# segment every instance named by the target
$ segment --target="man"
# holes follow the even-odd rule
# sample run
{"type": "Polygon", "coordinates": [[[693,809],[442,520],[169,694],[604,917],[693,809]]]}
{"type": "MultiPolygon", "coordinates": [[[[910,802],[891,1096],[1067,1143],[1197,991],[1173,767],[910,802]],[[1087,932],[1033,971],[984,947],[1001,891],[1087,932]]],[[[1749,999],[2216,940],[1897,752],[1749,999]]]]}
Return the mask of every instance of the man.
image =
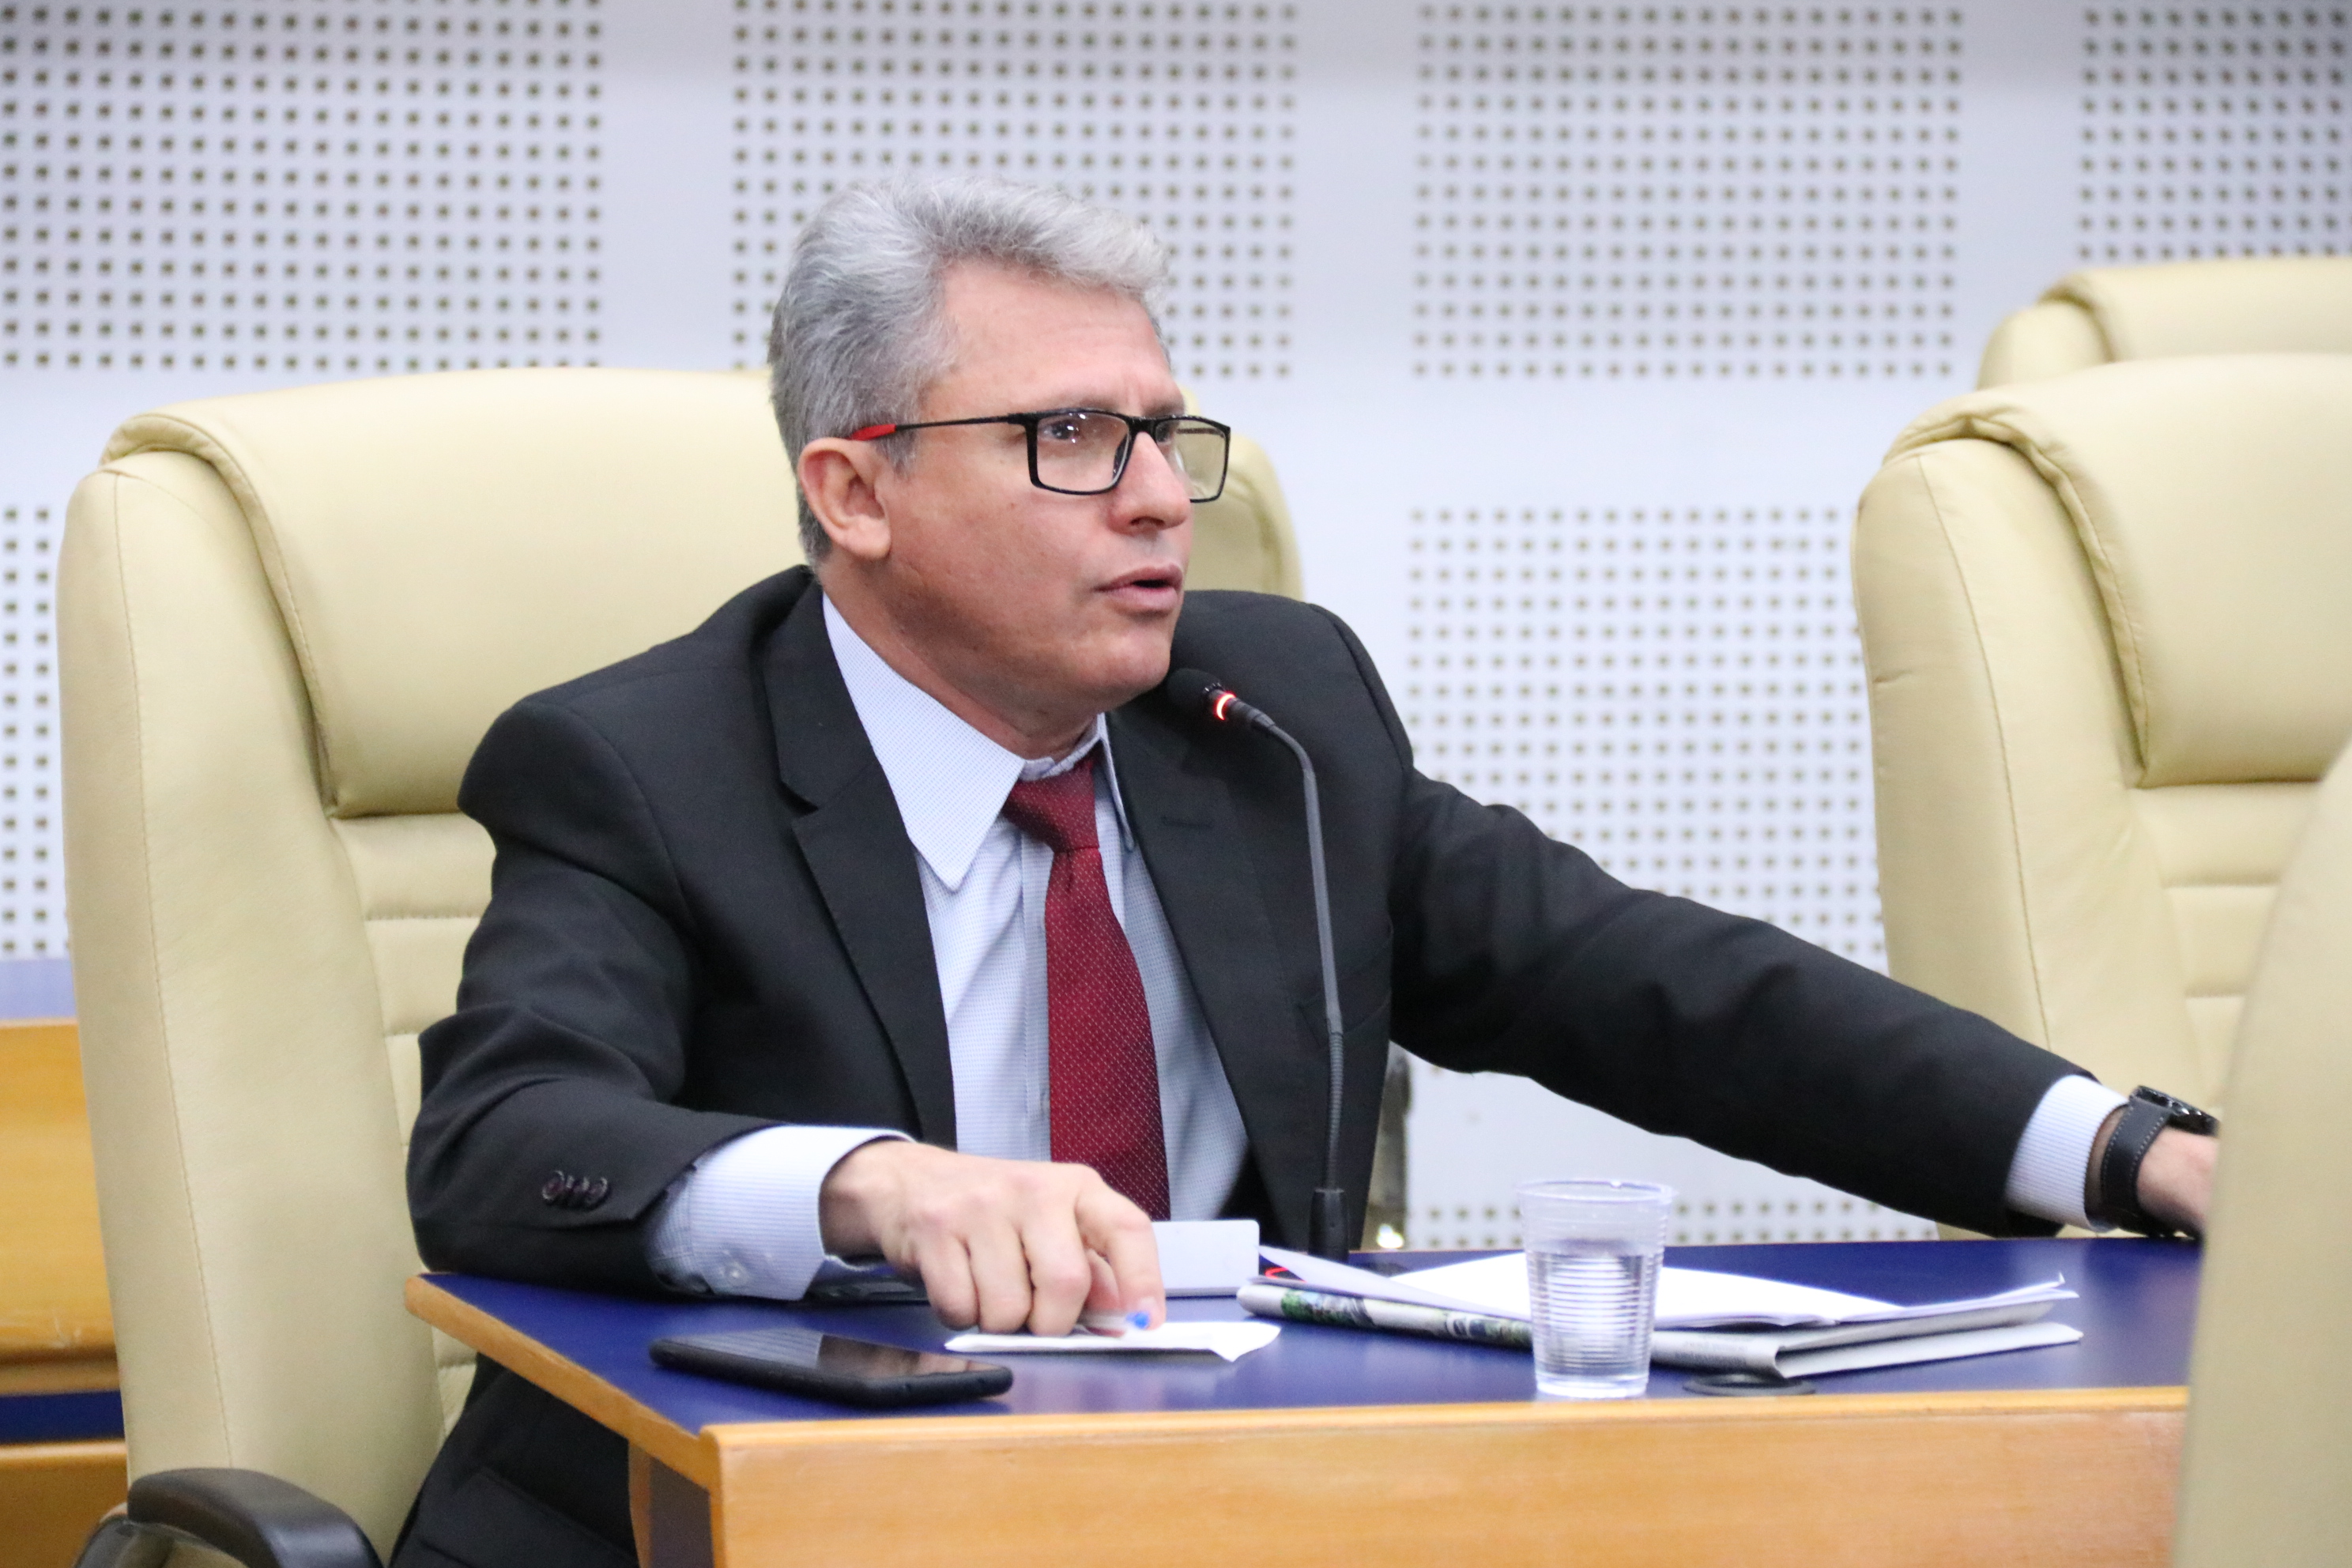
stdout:
{"type": "MultiPolygon", "coordinates": [[[[411,1193],[422,1253],[432,1265],[591,1286],[798,1296],[824,1273],[875,1256],[921,1281],[945,1323],[1059,1334],[1087,1307],[1157,1318],[1162,1308],[1150,1218],[1254,1215],[1276,1240],[1302,1246],[1325,1142],[1326,1042],[1296,764],[1263,737],[1208,728],[1159,689],[1172,664],[1212,671],[1294,732],[1319,769],[1348,1070],[1339,1138],[1351,1199],[1364,1193],[1388,1041],[1458,1070],[1513,1070],[1631,1120],[1981,1230],[2035,1229],[2106,1211],[2194,1226],[2203,1216],[2212,1143],[2164,1129],[2118,1198],[2101,1200],[2092,1154],[2119,1098],[2003,1032],[1763,925],[1621,885],[1520,818],[1423,778],[1361,646],[1327,612],[1271,597],[1183,594],[1192,503],[1223,483],[1223,429],[1188,418],[1146,305],[1164,264],[1138,226],[1050,193],[989,181],[846,191],[812,217],[778,308],[772,348],[779,420],[801,481],[807,570],[753,585],[687,637],[516,705],[485,738],[462,797],[499,846],[493,899],[469,952],[457,1011],[424,1037],[426,1090],[411,1152],[411,1193]]],[[[628,1561],[619,1440],[488,1366],[420,1498],[401,1564],[628,1561]]]]}

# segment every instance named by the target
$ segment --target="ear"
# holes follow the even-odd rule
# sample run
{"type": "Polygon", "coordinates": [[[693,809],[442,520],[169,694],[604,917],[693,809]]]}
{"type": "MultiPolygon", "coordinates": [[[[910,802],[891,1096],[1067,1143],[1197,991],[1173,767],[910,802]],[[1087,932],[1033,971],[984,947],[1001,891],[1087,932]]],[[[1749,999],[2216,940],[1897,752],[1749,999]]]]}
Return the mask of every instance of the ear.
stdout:
{"type": "Polygon", "coordinates": [[[877,443],[822,437],[804,445],[796,468],[802,492],[835,549],[860,562],[876,562],[888,556],[891,542],[888,514],[878,490],[889,460],[877,443]]]}

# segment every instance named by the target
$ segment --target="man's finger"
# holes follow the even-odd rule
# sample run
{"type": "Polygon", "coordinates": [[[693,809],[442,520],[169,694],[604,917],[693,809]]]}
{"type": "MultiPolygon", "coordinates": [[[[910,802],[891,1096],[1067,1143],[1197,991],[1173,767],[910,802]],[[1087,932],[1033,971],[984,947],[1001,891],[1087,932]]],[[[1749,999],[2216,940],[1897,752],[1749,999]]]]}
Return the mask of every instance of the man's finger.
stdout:
{"type": "Polygon", "coordinates": [[[1104,1185],[1082,1196],[1078,1205],[1079,1230],[1087,1246],[1103,1258],[1113,1277],[1114,1309],[1129,1314],[1144,1312],[1147,1326],[1158,1326],[1165,1318],[1164,1290],[1160,1271],[1156,1242],[1148,1218],[1134,1204],[1104,1185]]]}
{"type": "Polygon", "coordinates": [[[963,1236],[977,1295],[978,1323],[983,1331],[1004,1334],[1016,1331],[1030,1319],[1032,1303],[1031,1271],[1021,1232],[1002,1216],[992,1213],[975,1222],[963,1236]]]}
{"type": "Polygon", "coordinates": [[[979,1296],[968,1251],[959,1237],[943,1236],[918,1243],[914,1263],[936,1317],[946,1327],[958,1330],[971,1329],[979,1320],[979,1296]]]}
{"type": "Polygon", "coordinates": [[[1043,1336],[1060,1336],[1071,1332],[1093,1287],[1089,1258],[1066,1191],[1057,1204],[1050,1203],[1024,1216],[1023,1234],[1032,1290],[1027,1321],[1030,1332],[1043,1336]]]}

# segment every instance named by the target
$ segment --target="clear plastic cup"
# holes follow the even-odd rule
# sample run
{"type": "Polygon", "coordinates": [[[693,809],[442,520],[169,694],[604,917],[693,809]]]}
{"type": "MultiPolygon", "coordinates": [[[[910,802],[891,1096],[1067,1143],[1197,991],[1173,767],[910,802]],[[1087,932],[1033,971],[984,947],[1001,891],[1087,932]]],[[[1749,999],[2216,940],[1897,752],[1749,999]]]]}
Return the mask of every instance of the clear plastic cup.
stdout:
{"type": "Polygon", "coordinates": [[[1517,1189],[1530,1283],[1534,1355],[1539,1397],[1580,1399],[1635,1398],[1646,1388],[1658,1274],[1675,1190],[1656,1184],[1598,1179],[1560,1179],[1524,1184],[1517,1189]]]}

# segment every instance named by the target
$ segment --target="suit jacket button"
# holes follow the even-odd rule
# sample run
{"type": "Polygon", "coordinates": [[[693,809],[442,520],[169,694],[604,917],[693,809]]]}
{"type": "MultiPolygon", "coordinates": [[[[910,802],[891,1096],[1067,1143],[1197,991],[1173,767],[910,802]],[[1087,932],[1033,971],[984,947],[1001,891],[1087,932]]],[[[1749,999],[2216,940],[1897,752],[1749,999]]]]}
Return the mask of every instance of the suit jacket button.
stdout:
{"type": "Polygon", "coordinates": [[[542,1203],[551,1206],[562,1206],[571,1188],[572,1178],[562,1171],[557,1171],[543,1184],[540,1194],[542,1203]]]}
{"type": "Polygon", "coordinates": [[[610,1184],[607,1178],[598,1176],[587,1184],[581,1196],[581,1207],[593,1209],[606,1200],[610,1191],[610,1184]]]}

